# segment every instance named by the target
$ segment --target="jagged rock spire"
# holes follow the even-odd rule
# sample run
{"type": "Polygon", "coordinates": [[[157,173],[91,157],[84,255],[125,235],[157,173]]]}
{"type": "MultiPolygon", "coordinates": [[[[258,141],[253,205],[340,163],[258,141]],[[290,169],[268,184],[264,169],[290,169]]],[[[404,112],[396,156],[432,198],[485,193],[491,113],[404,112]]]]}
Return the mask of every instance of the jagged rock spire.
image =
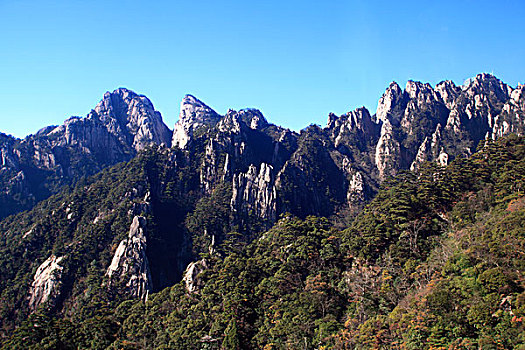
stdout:
{"type": "Polygon", "coordinates": [[[193,131],[202,126],[208,124],[216,124],[220,118],[220,116],[216,112],[194,96],[190,95],[186,95],[181,101],[179,119],[175,125],[173,134],[172,143],[173,146],[177,146],[181,148],[185,148],[193,134],[193,131]]]}

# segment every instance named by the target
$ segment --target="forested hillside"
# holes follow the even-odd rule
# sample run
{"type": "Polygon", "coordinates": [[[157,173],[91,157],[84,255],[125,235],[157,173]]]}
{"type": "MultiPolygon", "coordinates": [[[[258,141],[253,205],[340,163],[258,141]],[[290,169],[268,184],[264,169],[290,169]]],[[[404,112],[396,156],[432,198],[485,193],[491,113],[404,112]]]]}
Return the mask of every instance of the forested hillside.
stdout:
{"type": "Polygon", "coordinates": [[[163,156],[151,155],[141,159],[146,165],[124,175],[114,168],[85,183],[65,192],[69,201],[62,204],[62,197],[53,197],[36,208],[35,212],[53,209],[57,216],[30,223],[28,213],[8,218],[2,225],[19,222],[27,236],[4,234],[2,238],[2,277],[2,306],[4,330],[18,324],[17,330],[5,332],[2,341],[4,349],[88,348],[133,349],[169,348],[178,349],[355,349],[389,348],[400,349],[509,349],[525,347],[525,196],[525,138],[512,135],[495,141],[481,142],[477,152],[468,158],[458,157],[447,166],[424,162],[416,172],[403,172],[383,182],[381,190],[359,215],[334,217],[330,220],[311,216],[300,218],[284,213],[271,229],[246,239],[246,232],[238,232],[226,224],[228,209],[221,211],[230,190],[227,186],[217,187],[204,199],[181,198],[179,194],[193,192],[174,187],[170,198],[158,196],[157,185],[167,189],[181,182],[169,181],[171,172],[163,172],[163,156]],[[71,242],[78,252],[63,260],[68,264],[54,271],[72,277],[85,275],[77,272],[79,259],[92,262],[85,269],[104,270],[111,260],[111,252],[125,236],[130,223],[129,240],[140,239],[141,229],[167,233],[162,218],[154,229],[130,221],[129,209],[149,223],[152,216],[186,218],[181,223],[189,232],[197,226],[220,232],[221,241],[195,250],[199,257],[184,280],[154,293],[141,294],[142,299],[123,300],[107,289],[108,283],[125,283],[128,275],[120,267],[113,271],[124,279],[111,282],[114,275],[87,274],[72,288],[58,312],[48,305],[26,313],[10,308],[13,302],[23,310],[24,298],[19,291],[31,284],[32,274],[27,265],[35,244],[57,257],[62,255],[60,240],[71,242]],[[68,208],[80,202],[77,196],[91,198],[84,212],[100,227],[101,233],[74,231],[74,216],[68,208]],[[54,230],[51,242],[45,224],[46,220],[58,220],[60,230],[54,230]],[[164,212],[162,203],[180,203],[180,213],[164,212]],[[149,179],[143,193],[127,194],[138,188],[143,178],[149,179]],[[187,215],[183,203],[189,203],[197,209],[187,215]],[[114,212],[102,214],[110,200],[114,212]],[[105,235],[112,230],[122,230],[118,235],[105,235]]]}

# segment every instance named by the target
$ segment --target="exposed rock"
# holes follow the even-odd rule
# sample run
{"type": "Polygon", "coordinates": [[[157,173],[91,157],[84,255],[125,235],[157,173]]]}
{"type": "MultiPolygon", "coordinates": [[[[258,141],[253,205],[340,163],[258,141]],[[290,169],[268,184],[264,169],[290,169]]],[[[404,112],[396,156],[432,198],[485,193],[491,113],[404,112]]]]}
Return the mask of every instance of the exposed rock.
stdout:
{"type": "Polygon", "coordinates": [[[415,171],[419,168],[422,163],[429,161],[436,161],[442,165],[448,163],[448,154],[443,150],[441,138],[441,126],[442,125],[438,124],[435,131],[430,138],[426,137],[420,146],[417,153],[415,158],[412,163],[410,167],[410,171],[415,171]]]}
{"type": "Polygon", "coordinates": [[[400,146],[394,135],[392,126],[388,118],[383,124],[381,130],[381,135],[376,147],[375,158],[375,164],[379,172],[379,178],[382,179],[389,175],[395,175],[400,167],[400,146]]]}
{"type": "MultiPolygon", "coordinates": [[[[149,291],[156,291],[179,282],[182,276],[190,293],[199,289],[199,274],[206,266],[202,260],[188,265],[197,252],[216,254],[228,228],[247,235],[270,227],[279,215],[287,212],[297,216],[317,215],[329,217],[339,212],[356,213],[375,193],[383,179],[405,169],[416,170],[425,161],[446,165],[454,158],[471,154],[481,139],[501,137],[513,132],[523,135],[525,116],[525,95],[522,84],[513,89],[486,73],[470,80],[461,89],[448,80],[435,86],[409,81],[404,91],[393,82],[381,97],[375,118],[363,107],[339,116],[330,113],[326,128],[311,125],[299,134],[269,123],[259,110],[252,109],[230,110],[222,117],[193,96],[186,96],[181,104],[180,118],[172,136],[149,100],[122,88],[108,94],[86,118],[72,117],[59,126],[45,128],[23,140],[0,134],[0,217],[27,208],[51,194],[50,187],[54,190],[115,163],[132,159],[139,151],[150,145],[157,145],[141,160],[133,161],[132,184],[121,192],[112,192],[105,199],[117,197],[96,208],[79,200],[64,199],[62,206],[50,209],[47,215],[54,216],[53,222],[78,227],[76,232],[86,229],[111,230],[113,224],[133,218],[127,237],[116,246],[111,263],[106,270],[106,286],[118,295],[143,298],[149,291]],[[185,220],[198,202],[217,188],[228,190],[232,191],[226,208],[221,208],[220,228],[211,227],[191,229],[191,237],[185,220]],[[167,149],[171,139],[178,148],[167,149]],[[17,207],[13,202],[21,198],[24,202],[17,207]],[[154,221],[146,225],[146,215],[154,221]],[[136,179],[143,172],[145,179],[136,179]]],[[[60,294],[65,297],[64,307],[69,308],[82,282],[60,284],[62,258],[51,257],[37,270],[29,295],[30,309],[35,310],[43,303],[53,304],[60,294]]],[[[24,244],[33,244],[43,233],[38,220],[25,220],[23,225],[8,232],[24,244]]],[[[73,238],[60,248],[69,254],[83,243],[73,238]]],[[[100,256],[107,256],[112,239],[110,231],[105,231],[103,250],[100,256]]],[[[86,193],[101,187],[85,185],[86,193]]]]}
{"type": "Polygon", "coordinates": [[[491,120],[488,121],[492,129],[490,136],[494,140],[497,138],[513,133],[520,135],[523,135],[525,131],[525,85],[518,85],[518,87],[512,91],[510,98],[504,105],[500,114],[496,116],[491,120]]]}
{"type": "Polygon", "coordinates": [[[192,293],[198,290],[202,286],[198,277],[199,274],[207,268],[207,264],[205,258],[195,262],[191,262],[187,267],[184,273],[183,281],[188,292],[192,293]]]}
{"type": "Polygon", "coordinates": [[[181,148],[185,148],[193,134],[194,131],[205,125],[217,123],[220,117],[216,112],[192,95],[186,95],[181,102],[179,119],[175,125],[173,134],[172,143],[173,146],[177,146],[181,148]]]}
{"type": "Polygon", "coordinates": [[[260,218],[267,220],[271,223],[275,222],[276,218],[276,190],[274,186],[274,182],[273,167],[265,163],[261,163],[259,171],[252,163],[246,173],[241,173],[234,175],[233,180],[231,207],[233,212],[246,215],[251,212],[260,218]]]}
{"type": "Polygon", "coordinates": [[[146,219],[141,216],[135,216],[129,230],[128,238],[121,241],[114,255],[111,263],[107,270],[106,275],[110,278],[109,287],[116,281],[127,280],[126,286],[131,296],[138,298],[144,298],[147,292],[152,290],[151,276],[148,259],[146,255],[147,241],[145,232],[146,224],[146,219]]]}
{"type": "MultiPolygon", "coordinates": [[[[44,128],[22,140],[0,136],[0,160],[7,173],[3,174],[2,179],[13,178],[21,170],[30,175],[24,183],[20,191],[11,187],[5,189],[5,200],[13,203],[8,209],[0,210],[0,217],[31,207],[37,202],[48,197],[63,185],[70,184],[84,176],[88,176],[116,163],[129,160],[141,150],[150,145],[159,145],[170,146],[172,133],[163,122],[160,114],[148,99],[129,90],[121,88],[105,94],[103,98],[85,118],[71,117],[60,126],[44,128]],[[36,201],[26,200],[33,197],[36,201]]],[[[0,188],[4,187],[5,183],[1,183],[0,188]]]]}
{"type": "Polygon", "coordinates": [[[32,312],[36,311],[39,306],[47,302],[51,307],[60,295],[61,280],[63,267],[58,264],[65,258],[63,257],[56,257],[55,255],[51,255],[48,259],[39,266],[34,276],[32,285],[31,286],[29,294],[29,307],[32,312]]]}
{"type": "Polygon", "coordinates": [[[376,112],[376,120],[384,122],[388,120],[391,124],[398,125],[400,122],[406,103],[406,99],[405,95],[399,86],[396,82],[392,82],[379,100],[378,105],[376,112]]]}
{"type": "Polygon", "coordinates": [[[336,148],[342,144],[346,144],[350,143],[357,144],[360,149],[364,149],[368,146],[376,141],[379,128],[372,120],[369,111],[364,107],[362,107],[338,117],[332,113],[329,117],[327,125],[325,128],[330,134],[336,148]]]}
{"type": "Polygon", "coordinates": [[[268,123],[266,119],[260,111],[256,109],[251,108],[249,109],[243,109],[238,112],[238,113],[240,117],[244,122],[247,125],[252,129],[259,129],[263,128],[268,125],[268,123]]]}
{"type": "Polygon", "coordinates": [[[234,110],[230,109],[224,117],[218,122],[217,127],[218,130],[223,133],[235,134],[239,134],[241,131],[241,123],[245,123],[244,122],[239,114],[239,113],[234,110]]]}
{"type": "Polygon", "coordinates": [[[214,186],[218,181],[220,169],[217,164],[219,156],[217,153],[220,153],[215,148],[218,143],[211,138],[207,143],[204,156],[202,159],[202,163],[200,173],[200,182],[202,190],[206,193],[211,193],[214,186]]]}
{"type": "Polygon", "coordinates": [[[421,164],[429,160],[429,159],[431,152],[430,142],[428,138],[427,136],[419,148],[416,156],[410,167],[410,170],[413,171],[417,170],[421,164]]]}
{"type": "Polygon", "coordinates": [[[349,186],[347,195],[347,199],[350,204],[359,203],[364,202],[365,198],[365,186],[362,174],[358,170],[352,177],[349,186]]]}
{"type": "Polygon", "coordinates": [[[511,98],[512,88],[490,74],[479,74],[475,77],[466,81],[463,86],[461,94],[456,99],[446,124],[445,131],[451,132],[461,138],[468,140],[471,145],[466,153],[471,154],[479,142],[485,138],[487,134],[492,135],[496,134],[503,135],[510,132],[510,123],[502,118],[498,118],[506,102],[511,98]],[[494,125],[498,125],[498,130],[494,130],[494,125]]]}
{"type": "Polygon", "coordinates": [[[448,109],[452,109],[455,101],[461,92],[461,88],[457,86],[450,80],[446,80],[441,82],[436,85],[435,89],[448,109]]]}
{"type": "Polygon", "coordinates": [[[445,152],[442,150],[437,158],[437,162],[442,166],[447,166],[449,161],[449,155],[445,152]]]}
{"type": "Polygon", "coordinates": [[[121,138],[125,135],[129,135],[132,147],[138,151],[151,144],[163,144],[170,146],[171,132],[163,122],[160,113],[154,109],[153,105],[149,99],[143,95],[139,95],[127,89],[119,88],[111,93],[107,92],[104,96],[103,100],[95,107],[94,111],[99,119],[105,126],[107,130],[113,134],[117,135],[121,138]]]}
{"type": "MultiPolygon", "coordinates": [[[[370,198],[383,179],[403,169],[416,169],[424,161],[447,163],[456,157],[467,156],[473,152],[479,142],[487,137],[493,139],[513,133],[522,134],[525,130],[525,99],[522,84],[514,89],[489,74],[480,74],[459,87],[450,81],[442,81],[433,89],[431,85],[409,80],[403,91],[396,82],[391,83],[380,99],[374,117],[363,107],[339,116],[330,113],[325,129],[307,128],[298,134],[269,123],[258,109],[229,110],[223,118],[195,97],[187,94],[181,102],[180,116],[173,133],[162,123],[161,117],[147,98],[124,88],[106,93],[102,100],[86,118],[73,117],[56,127],[46,127],[22,141],[0,133],[1,198],[7,205],[0,209],[0,217],[31,207],[40,200],[46,198],[62,185],[68,184],[118,162],[130,160],[140,150],[152,144],[169,146],[171,139],[174,146],[186,149],[178,161],[183,167],[197,160],[198,167],[192,170],[203,194],[208,194],[222,181],[240,181],[241,173],[247,175],[252,164],[258,169],[261,163],[271,167],[277,181],[281,177],[294,184],[288,188],[301,189],[304,193],[287,193],[280,209],[279,189],[276,189],[277,215],[282,211],[300,207],[299,213],[324,213],[318,208],[333,203],[330,192],[341,193],[341,206],[349,195],[357,170],[366,185],[366,198],[370,198]],[[309,180],[304,171],[320,166],[316,181],[309,180]],[[351,163],[343,169],[342,158],[351,163]],[[198,140],[195,146],[190,147],[190,140],[198,140]],[[310,160],[306,155],[313,152],[310,160]]],[[[238,189],[235,205],[239,212],[254,209],[241,209],[245,189],[238,189]]],[[[136,204],[130,215],[139,215],[146,209],[136,204]]]]}

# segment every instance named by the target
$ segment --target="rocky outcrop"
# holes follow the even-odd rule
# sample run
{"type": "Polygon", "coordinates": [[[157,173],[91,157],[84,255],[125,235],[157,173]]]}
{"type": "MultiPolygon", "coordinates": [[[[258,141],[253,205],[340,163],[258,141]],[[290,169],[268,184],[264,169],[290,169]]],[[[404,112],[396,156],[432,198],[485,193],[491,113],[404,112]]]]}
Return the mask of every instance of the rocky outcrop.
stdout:
{"type": "Polygon", "coordinates": [[[33,312],[37,310],[40,305],[46,304],[50,306],[54,306],[54,303],[60,295],[61,280],[63,267],[59,264],[65,258],[52,255],[38,267],[33,279],[29,294],[29,309],[33,312]]]}
{"type": "Polygon", "coordinates": [[[153,105],[149,99],[143,95],[139,95],[127,89],[119,88],[111,93],[107,92],[104,96],[103,100],[98,103],[94,110],[88,117],[97,117],[104,125],[109,132],[118,136],[121,141],[127,141],[135,151],[139,151],[152,144],[170,146],[172,133],[162,120],[161,114],[154,109],[153,105]],[[129,139],[124,140],[125,136],[129,139]]]}
{"type": "Polygon", "coordinates": [[[504,131],[498,130],[494,130],[494,126],[499,124],[503,126],[503,118],[497,118],[502,111],[505,104],[511,98],[512,88],[502,82],[492,75],[483,73],[479,74],[475,77],[466,81],[462,87],[462,92],[457,98],[450,112],[445,128],[445,132],[450,133],[452,137],[460,138],[464,143],[468,145],[468,150],[461,152],[464,154],[471,154],[479,142],[488,136],[490,137],[497,132],[501,136],[510,133],[510,128],[504,131]]]}
{"type": "Polygon", "coordinates": [[[146,293],[152,290],[151,276],[148,259],[146,253],[147,244],[146,229],[146,219],[141,216],[135,216],[129,230],[128,238],[121,241],[115,252],[111,263],[106,272],[106,275],[109,279],[109,287],[118,282],[124,281],[130,296],[140,298],[145,297],[146,293]]]}
{"type": "Polygon", "coordinates": [[[396,82],[392,82],[379,100],[378,105],[375,116],[378,121],[384,122],[388,120],[392,124],[397,125],[401,122],[402,113],[406,105],[406,97],[404,93],[396,82]]]}
{"type": "Polygon", "coordinates": [[[186,95],[181,102],[180,109],[179,119],[175,125],[173,133],[172,144],[173,146],[177,146],[184,149],[193,135],[194,131],[203,126],[217,123],[220,117],[216,112],[192,95],[186,95]]]}
{"type": "Polygon", "coordinates": [[[202,287],[202,281],[198,278],[199,274],[203,271],[208,267],[205,259],[202,259],[195,262],[191,262],[187,267],[184,273],[183,277],[183,281],[187,291],[190,293],[194,293],[200,288],[202,287]]]}
{"type": "Polygon", "coordinates": [[[243,109],[238,112],[238,113],[243,122],[251,128],[256,130],[261,129],[269,125],[266,119],[263,115],[261,111],[253,108],[243,109]]]}
{"type": "Polygon", "coordinates": [[[396,139],[392,125],[388,119],[382,125],[380,138],[375,149],[375,164],[379,173],[379,179],[383,180],[388,176],[392,176],[396,174],[400,167],[399,166],[401,162],[401,151],[399,142],[396,139]]]}
{"type": "Polygon", "coordinates": [[[114,161],[122,158],[119,153],[132,153],[137,152],[150,145],[163,145],[170,146],[172,133],[162,120],[161,114],[155,110],[150,100],[146,97],[135,93],[127,89],[120,88],[112,92],[106,92],[103,98],[85,118],[73,117],[69,119],[62,125],[57,127],[50,131],[40,132],[40,134],[57,139],[52,143],[52,147],[71,145],[78,146],[86,152],[96,154],[109,151],[109,161],[114,161]]]}
{"type": "Polygon", "coordinates": [[[0,136],[0,203],[5,203],[0,209],[1,217],[30,207],[60,187],[115,163],[128,160],[149,145],[173,146],[184,150],[177,162],[191,166],[201,193],[208,196],[220,182],[231,182],[236,193],[232,207],[237,213],[254,212],[270,221],[282,211],[298,208],[297,213],[319,214],[326,212],[320,207],[349,204],[353,201],[362,202],[370,198],[384,178],[405,169],[416,170],[425,160],[445,164],[456,157],[469,156],[482,139],[500,137],[513,133],[523,134],[525,127],[525,99],[522,84],[514,89],[489,74],[480,74],[460,87],[447,80],[434,86],[416,81],[408,81],[404,89],[392,81],[380,99],[374,116],[364,106],[339,116],[330,113],[325,129],[308,127],[299,134],[269,123],[260,111],[255,109],[229,110],[223,117],[194,96],[186,95],[181,102],[180,114],[173,133],[163,124],[161,117],[147,98],[124,88],[108,92],[86,118],[72,117],[57,127],[47,127],[23,140],[0,136]],[[276,185],[275,194],[270,195],[266,187],[246,190],[247,179],[254,165],[258,177],[263,164],[272,170],[276,185]],[[270,207],[255,209],[251,199],[272,198],[277,203],[275,211],[270,207]],[[306,176],[307,169],[316,167],[317,184],[306,176]],[[333,202],[333,194],[347,200],[333,202]],[[304,191],[294,195],[293,189],[304,191]],[[244,195],[251,198],[246,204],[244,195]],[[337,185],[327,183],[336,180],[337,185]]]}
{"type": "Polygon", "coordinates": [[[349,204],[359,203],[363,203],[365,200],[365,185],[363,177],[361,173],[358,171],[352,175],[351,180],[348,187],[347,198],[349,204]]]}
{"type": "Polygon", "coordinates": [[[373,122],[369,112],[365,107],[362,107],[338,117],[330,113],[328,122],[325,128],[329,133],[331,138],[334,142],[334,145],[337,149],[340,145],[347,144],[352,144],[356,146],[360,152],[362,151],[377,141],[379,127],[373,122]]]}
{"type": "Polygon", "coordinates": [[[163,123],[160,113],[155,110],[150,100],[129,90],[121,88],[111,92],[107,92],[103,98],[85,118],[73,117],[66,120],[62,125],[44,128],[22,140],[8,137],[0,137],[0,159],[2,166],[2,173],[0,188],[5,188],[1,201],[11,209],[0,210],[0,217],[31,207],[37,202],[48,197],[63,185],[70,184],[82,177],[94,174],[106,167],[133,158],[138,152],[151,145],[171,146],[172,131],[163,123]],[[17,182],[20,189],[8,184],[17,182]],[[17,180],[24,178],[22,182],[17,180]]]}
{"type": "Polygon", "coordinates": [[[435,90],[439,94],[441,99],[447,108],[450,110],[453,108],[455,101],[461,92],[461,88],[457,86],[450,80],[446,80],[441,82],[436,85],[435,90]]]}
{"type": "Polygon", "coordinates": [[[258,217],[263,219],[270,223],[276,222],[276,190],[274,186],[274,180],[273,167],[265,163],[261,163],[259,170],[252,163],[246,173],[239,173],[233,176],[232,191],[231,208],[234,214],[241,217],[245,217],[250,214],[254,214],[258,217]]]}
{"type": "Polygon", "coordinates": [[[505,102],[499,115],[495,116],[493,119],[489,120],[489,125],[492,129],[490,137],[494,139],[501,137],[510,133],[523,134],[525,131],[525,85],[518,85],[518,87],[511,92],[510,99],[505,102]]]}
{"type": "Polygon", "coordinates": [[[410,171],[415,171],[425,162],[437,161],[440,165],[445,166],[448,164],[448,154],[444,151],[444,147],[442,146],[441,133],[441,126],[442,125],[438,124],[435,131],[431,137],[426,137],[420,146],[417,153],[415,158],[412,163],[410,167],[410,171]]]}

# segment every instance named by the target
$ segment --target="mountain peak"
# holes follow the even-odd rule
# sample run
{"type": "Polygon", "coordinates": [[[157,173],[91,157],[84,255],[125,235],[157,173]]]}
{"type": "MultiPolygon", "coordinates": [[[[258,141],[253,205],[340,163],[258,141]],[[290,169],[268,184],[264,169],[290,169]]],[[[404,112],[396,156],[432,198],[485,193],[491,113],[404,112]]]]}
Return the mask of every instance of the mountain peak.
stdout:
{"type": "Polygon", "coordinates": [[[181,102],[184,103],[189,103],[191,104],[196,103],[205,104],[193,95],[191,94],[186,94],[183,98],[181,102]]]}
{"type": "Polygon", "coordinates": [[[207,116],[216,115],[218,114],[203,102],[191,94],[188,94],[183,97],[180,106],[179,122],[181,120],[187,121],[194,120],[198,122],[203,121],[207,116]]]}
{"type": "Polygon", "coordinates": [[[238,112],[242,120],[252,129],[257,129],[265,126],[269,124],[268,123],[266,119],[260,110],[253,108],[245,108],[247,109],[242,109],[238,112]]]}
{"type": "Polygon", "coordinates": [[[190,140],[194,130],[199,127],[204,125],[217,123],[221,117],[211,108],[194,96],[190,94],[186,94],[183,98],[180,105],[180,110],[179,119],[175,125],[172,140],[172,145],[184,148],[190,140]]]}
{"type": "Polygon", "coordinates": [[[461,92],[461,88],[457,86],[450,80],[446,80],[441,82],[436,85],[435,90],[441,97],[446,106],[449,110],[452,109],[454,102],[457,97],[461,92]]]}
{"type": "Polygon", "coordinates": [[[94,109],[95,115],[90,117],[95,117],[102,121],[110,133],[117,135],[121,139],[127,138],[132,144],[132,146],[137,152],[152,143],[169,145],[170,141],[171,132],[167,126],[163,122],[161,114],[155,109],[152,103],[146,96],[138,94],[131,90],[122,87],[116,89],[112,92],[106,92],[101,100],[94,109]]]}
{"type": "MultiPolygon", "coordinates": [[[[405,104],[405,97],[403,92],[400,87],[396,82],[392,82],[386,90],[378,102],[378,106],[376,112],[376,119],[384,122],[386,119],[392,118],[397,106],[405,104]]],[[[398,123],[399,121],[395,122],[398,123]]]]}

